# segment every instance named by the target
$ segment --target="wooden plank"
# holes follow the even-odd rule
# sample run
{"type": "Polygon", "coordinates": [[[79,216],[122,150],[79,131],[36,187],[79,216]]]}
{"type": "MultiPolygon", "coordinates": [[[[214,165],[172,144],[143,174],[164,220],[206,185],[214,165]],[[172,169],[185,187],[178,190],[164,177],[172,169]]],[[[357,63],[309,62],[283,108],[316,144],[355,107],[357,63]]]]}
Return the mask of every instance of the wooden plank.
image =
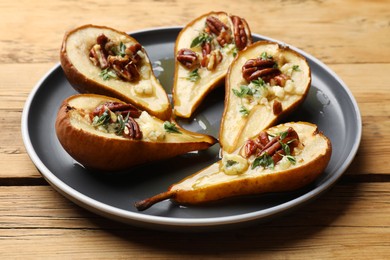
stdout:
{"type": "Polygon", "coordinates": [[[166,26],[183,25],[198,16],[213,10],[223,10],[246,18],[254,33],[262,34],[285,42],[301,48],[328,63],[348,63],[389,62],[390,58],[390,45],[388,17],[388,1],[354,1],[350,0],[338,1],[296,1],[292,0],[262,1],[241,0],[239,6],[233,1],[216,0],[201,4],[197,1],[134,1],[130,2],[122,0],[109,5],[101,1],[90,1],[86,4],[82,2],[73,1],[70,5],[67,1],[46,1],[42,0],[32,3],[28,1],[5,2],[1,4],[0,15],[4,22],[0,24],[0,30],[8,33],[0,35],[0,63],[32,63],[53,62],[57,60],[60,47],[64,32],[80,25],[90,23],[109,26],[125,31],[135,31],[147,28],[166,26]],[[260,13],[252,11],[257,9],[260,13]]]}
{"type": "Polygon", "coordinates": [[[348,86],[357,101],[362,116],[363,128],[363,133],[360,147],[356,157],[348,171],[351,174],[361,173],[368,174],[373,173],[384,174],[389,173],[389,164],[377,162],[388,160],[385,158],[390,158],[390,134],[388,130],[390,127],[390,122],[389,118],[390,112],[390,91],[389,84],[383,82],[383,71],[390,70],[390,64],[385,64],[352,64],[354,65],[344,64],[332,65],[330,66],[341,78],[348,86]]]}
{"type": "Polygon", "coordinates": [[[135,1],[119,0],[111,3],[95,0],[88,1],[46,0],[22,1],[1,1],[0,6],[0,67],[0,122],[2,130],[0,137],[0,204],[0,259],[31,258],[108,258],[205,259],[218,258],[235,259],[239,258],[258,259],[325,259],[387,259],[390,254],[390,197],[389,166],[385,163],[390,156],[389,85],[385,74],[390,68],[390,30],[388,1],[343,0],[315,1],[300,1],[292,0],[260,1],[246,0],[236,1],[216,0],[203,4],[196,0],[182,1],[135,1]],[[29,93],[38,80],[57,62],[61,42],[65,31],[86,23],[105,25],[125,31],[135,31],[146,28],[166,26],[183,25],[194,18],[212,10],[223,10],[246,18],[254,33],[262,34],[298,47],[325,62],[345,81],[357,99],[362,115],[364,132],[361,145],[356,158],[341,181],[317,200],[292,213],[269,222],[246,228],[215,233],[197,234],[159,232],[132,227],[103,218],[78,207],[60,195],[44,182],[27,155],[21,139],[20,119],[24,103],[29,93]]]}
{"type": "Polygon", "coordinates": [[[0,244],[2,249],[2,258],[27,257],[32,256],[40,258],[47,257],[88,258],[159,258],[180,259],[187,257],[192,259],[220,257],[231,259],[242,258],[257,259],[262,257],[268,259],[292,258],[296,259],[309,258],[365,259],[369,258],[384,259],[390,254],[390,210],[390,183],[347,183],[341,182],[318,199],[296,211],[267,223],[255,225],[251,227],[214,233],[199,234],[159,232],[132,227],[101,218],[76,206],[48,187],[0,187],[0,244]]]}

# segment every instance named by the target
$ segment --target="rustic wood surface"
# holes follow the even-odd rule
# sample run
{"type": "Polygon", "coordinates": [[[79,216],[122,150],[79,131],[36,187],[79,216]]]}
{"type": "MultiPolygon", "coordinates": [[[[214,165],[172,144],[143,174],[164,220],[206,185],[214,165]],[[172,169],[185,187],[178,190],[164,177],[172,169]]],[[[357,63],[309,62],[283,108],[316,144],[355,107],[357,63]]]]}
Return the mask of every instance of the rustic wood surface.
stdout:
{"type": "Polygon", "coordinates": [[[25,258],[106,258],[203,259],[213,258],[234,259],[241,258],[258,259],[388,259],[390,250],[390,122],[390,1],[336,0],[321,1],[297,0],[261,1],[249,0],[231,1],[227,0],[201,1],[157,0],[139,1],[47,1],[42,0],[30,1],[0,1],[0,125],[0,255],[2,259],[25,258]],[[205,234],[167,233],[133,227],[102,218],[75,205],[60,195],[47,184],[27,155],[21,136],[21,115],[25,100],[38,80],[59,61],[59,48],[65,31],[86,23],[105,25],[125,31],[134,31],[146,28],[181,25],[198,16],[212,10],[223,10],[246,18],[253,32],[281,40],[302,49],[323,61],[343,79],[355,97],[361,110],[363,125],[363,136],[357,156],[343,177],[336,185],[317,200],[292,213],[267,223],[229,231],[205,234]]]}

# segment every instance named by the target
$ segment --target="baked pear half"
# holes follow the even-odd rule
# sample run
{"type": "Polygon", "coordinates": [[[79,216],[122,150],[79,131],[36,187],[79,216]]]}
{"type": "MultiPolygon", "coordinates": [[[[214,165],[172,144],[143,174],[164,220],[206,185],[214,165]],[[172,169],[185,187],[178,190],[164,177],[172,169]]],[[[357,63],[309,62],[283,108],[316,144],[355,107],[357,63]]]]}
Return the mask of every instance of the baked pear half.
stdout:
{"type": "Polygon", "coordinates": [[[141,111],[132,105],[111,97],[93,94],[79,94],[70,97],[63,101],[58,113],[55,124],[56,134],[62,146],[74,159],[87,168],[105,171],[117,171],[148,162],[170,158],[190,151],[206,149],[217,142],[213,137],[188,131],[169,121],[163,121],[145,111],[141,111]]]}
{"type": "Polygon", "coordinates": [[[242,50],[248,45],[252,43],[252,36],[247,22],[242,18],[222,12],[210,12],[199,17],[192,21],[181,30],[176,41],[175,48],[175,68],[173,88],[173,97],[174,111],[175,115],[185,118],[189,118],[207,94],[216,87],[222,83],[226,75],[228,68],[236,55],[238,51],[242,50]]]}
{"type": "Polygon", "coordinates": [[[266,41],[259,41],[248,47],[239,53],[229,69],[226,78],[225,86],[226,90],[225,97],[225,105],[220,128],[219,140],[223,151],[230,153],[234,151],[246,141],[246,138],[253,136],[261,129],[265,129],[277,123],[277,121],[294,110],[297,106],[303,102],[308,93],[311,83],[311,70],[305,58],[295,51],[286,46],[282,46],[277,43],[266,41]]]}
{"type": "Polygon", "coordinates": [[[145,50],[139,42],[125,33],[108,27],[92,25],[84,25],[66,33],[64,37],[60,54],[61,65],[67,78],[73,87],[81,93],[93,93],[111,96],[132,104],[163,120],[169,120],[172,110],[169,100],[165,91],[155,76],[152,69],[151,63],[145,50]]]}
{"type": "Polygon", "coordinates": [[[319,131],[316,125],[304,122],[293,122],[275,126],[261,132],[256,136],[247,140],[243,146],[232,153],[225,153],[221,160],[193,175],[171,186],[168,191],[134,204],[138,210],[144,210],[158,202],[167,199],[171,199],[178,204],[187,205],[195,205],[237,196],[262,194],[267,193],[292,191],[303,187],[314,181],[326,168],[331,156],[332,149],[330,140],[319,131]]]}

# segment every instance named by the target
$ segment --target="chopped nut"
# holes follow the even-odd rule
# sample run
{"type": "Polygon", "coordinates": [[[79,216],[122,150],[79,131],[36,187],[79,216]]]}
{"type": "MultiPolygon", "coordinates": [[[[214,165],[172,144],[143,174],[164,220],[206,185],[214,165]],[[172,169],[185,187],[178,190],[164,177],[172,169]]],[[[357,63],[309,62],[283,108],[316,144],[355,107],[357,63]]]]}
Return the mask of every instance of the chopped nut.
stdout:
{"type": "Polygon", "coordinates": [[[222,61],[223,57],[221,53],[217,48],[215,51],[214,49],[211,53],[204,57],[203,58],[201,62],[202,67],[206,67],[209,70],[214,70],[217,66],[222,61]]]}

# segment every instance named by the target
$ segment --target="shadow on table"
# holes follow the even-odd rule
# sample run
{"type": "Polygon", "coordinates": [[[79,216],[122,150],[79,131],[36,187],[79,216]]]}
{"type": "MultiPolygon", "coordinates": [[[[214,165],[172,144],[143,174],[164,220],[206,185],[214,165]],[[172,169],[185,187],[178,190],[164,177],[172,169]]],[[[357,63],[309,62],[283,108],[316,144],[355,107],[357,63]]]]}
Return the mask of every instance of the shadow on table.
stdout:
{"type": "Polygon", "coordinates": [[[92,219],[95,224],[99,226],[105,231],[122,240],[142,247],[149,255],[156,251],[160,255],[179,255],[183,256],[187,255],[203,257],[217,256],[221,254],[232,256],[246,256],[256,253],[256,256],[274,251],[297,247],[302,241],[319,238],[321,231],[328,228],[337,227],[337,219],[347,213],[349,207],[359,195],[359,183],[348,183],[348,177],[343,179],[335,186],[328,191],[319,198],[291,212],[264,223],[259,223],[244,227],[213,232],[194,232],[188,233],[160,231],[144,229],[134,227],[104,219],[92,219]]]}

